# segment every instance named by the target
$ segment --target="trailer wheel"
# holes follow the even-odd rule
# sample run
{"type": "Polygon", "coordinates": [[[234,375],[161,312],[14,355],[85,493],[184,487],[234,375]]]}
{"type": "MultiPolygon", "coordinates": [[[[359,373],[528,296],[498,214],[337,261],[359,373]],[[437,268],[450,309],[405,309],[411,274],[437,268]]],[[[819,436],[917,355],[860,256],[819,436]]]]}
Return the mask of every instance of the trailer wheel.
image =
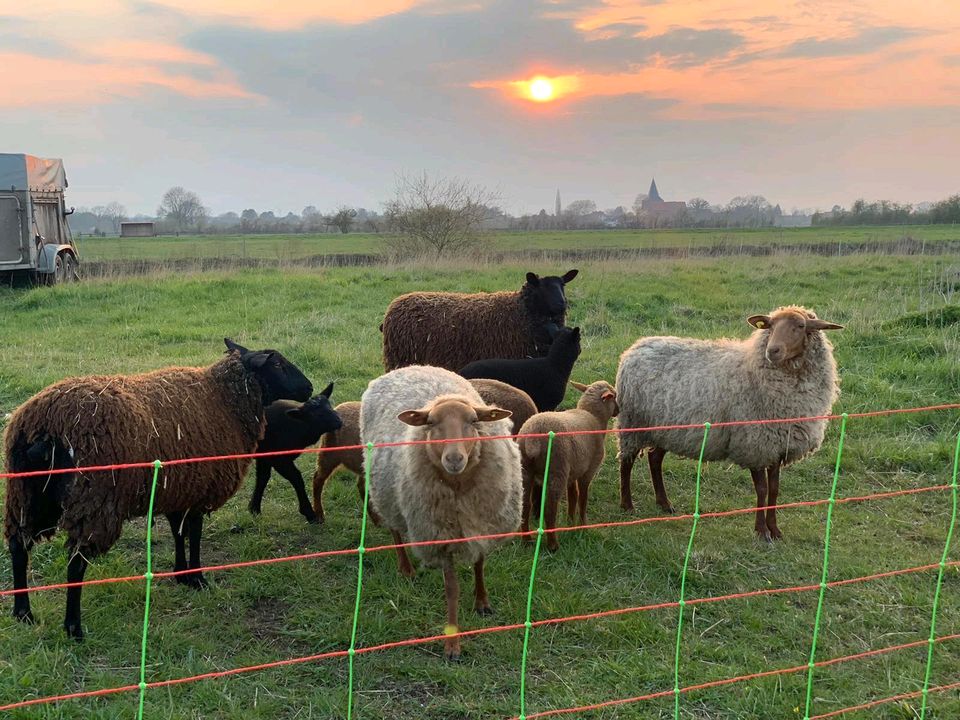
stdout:
{"type": "Polygon", "coordinates": [[[55,256],[55,269],[51,279],[53,284],[61,284],[75,281],[78,277],[77,269],[78,265],[75,257],[70,252],[61,252],[55,256]]]}

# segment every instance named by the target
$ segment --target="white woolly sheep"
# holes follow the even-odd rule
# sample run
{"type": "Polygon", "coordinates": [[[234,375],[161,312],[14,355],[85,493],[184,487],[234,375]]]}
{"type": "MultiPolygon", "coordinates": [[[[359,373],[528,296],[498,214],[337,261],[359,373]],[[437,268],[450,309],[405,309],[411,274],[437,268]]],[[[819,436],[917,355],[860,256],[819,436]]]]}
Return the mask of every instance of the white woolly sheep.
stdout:
{"type": "MultiPolygon", "coordinates": [[[[480,441],[476,438],[511,434],[510,411],[486,406],[472,384],[451,372],[437,367],[409,366],[386,374],[370,382],[361,399],[361,441],[374,443],[427,440],[448,442],[376,448],[370,463],[370,499],[397,543],[464,538],[517,531],[520,519],[521,473],[518,444],[508,439],[480,441]]],[[[494,540],[474,540],[447,545],[415,546],[414,552],[426,566],[443,569],[448,628],[456,628],[459,590],[454,560],[473,563],[475,578],[475,610],[482,615],[491,612],[484,582],[484,559],[499,542],[494,540]]],[[[445,639],[445,657],[452,660],[460,657],[460,644],[457,636],[445,639]]],[[[397,548],[401,574],[413,576],[413,570],[403,548],[397,548]]]]}
{"type": "MultiPolygon", "coordinates": [[[[618,409],[615,389],[606,381],[597,381],[588,386],[574,382],[569,383],[582,393],[576,408],[560,412],[545,412],[534,415],[521,428],[519,438],[523,476],[522,532],[528,532],[532,489],[535,483],[542,488],[548,438],[525,438],[523,435],[553,432],[592,431],[605,430],[611,418],[617,415],[618,409]]],[[[605,434],[596,433],[580,435],[563,435],[554,438],[551,454],[544,521],[547,532],[547,548],[554,552],[558,547],[557,534],[551,531],[556,527],[557,507],[565,490],[568,500],[568,516],[570,524],[574,524],[575,513],[579,507],[580,525],[585,524],[589,487],[605,456],[605,434]]]]}
{"type": "MultiPolygon", "coordinates": [[[[840,393],[831,343],[821,331],[839,329],[843,326],[821,320],[811,311],[794,305],[777,309],[770,315],[753,315],[746,321],[756,329],[747,340],[706,340],[672,337],[648,337],[640,339],[621,355],[616,381],[621,411],[617,426],[624,429],[669,425],[820,416],[828,414],[840,393]]],[[[751,472],[757,495],[755,530],[765,540],[780,538],[775,507],[778,497],[780,468],[820,449],[828,421],[801,422],[710,428],[703,458],[707,460],[728,460],[751,472]]],[[[633,509],[629,477],[637,455],[649,448],[648,459],[657,503],[664,511],[674,512],[663,486],[662,461],[668,451],[689,458],[698,458],[704,433],[700,428],[689,430],[666,430],[618,433],[622,508],[633,509]]]]}

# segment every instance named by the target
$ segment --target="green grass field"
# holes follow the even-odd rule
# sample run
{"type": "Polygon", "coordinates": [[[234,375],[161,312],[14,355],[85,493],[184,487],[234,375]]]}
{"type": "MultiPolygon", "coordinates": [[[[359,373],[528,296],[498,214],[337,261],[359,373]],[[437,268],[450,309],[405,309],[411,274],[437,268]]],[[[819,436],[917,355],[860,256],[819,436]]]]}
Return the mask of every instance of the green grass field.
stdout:
{"type": "MultiPolygon", "coordinates": [[[[0,291],[0,417],[42,387],[67,375],[138,371],[174,364],[208,364],[220,355],[225,334],[250,346],[276,346],[303,368],[317,387],[336,379],[335,401],[358,399],[367,382],[381,372],[379,322],[390,298],[415,289],[475,291],[518,287],[527,268],[549,274],[567,267],[457,267],[445,264],[308,270],[243,271],[101,280],[51,288],[0,291]]],[[[746,336],[746,316],[789,303],[802,303],[847,328],[833,334],[843,391],[837,412],[951,403],[960,395],[960,257],[789,257],[589,262],[569,287],[571,323],[583,327],[584,345],[575,380],[613,379],[619,354],[640,335],[746,336]]],[[[212,589],[201,594],[163,580],[154,587],[146,677],[159,680],[347,648],[357,579],[355,556],[211,572],[212,589]]],[[[62,635],[63,592],[33,596],[37,627],[12,621],[9,597],[0,602],[0,703],[137,682],[144,584],[135,582],[91,587],[84,591],[85,642],[79,646],[62,635]]],[[[528,713],[672,689],[677,611],[673,608],[533,629],[528,670],[528,713]]],[[[439,644],[389,650],[356,657],[356,718],[508,718],[517,715],[522,632],[510,631],[465,640],[463,663],[446,664],[439,644]]],[[[535,620],[675,600],[691,525],[689,520],[562,534],[559,553],[542,556],[532,610],[535,620]]],[[[681,647],[680,684],[686,685],[807,663],[817,597],[806,591],[737,600],[688,608],[681,647]]],[[[700,521],[687,580],[688,599],[820,582],[826,507],[782,511],[783,540],[770,546],[753,539],[751,515],[700,521]]],[[[145,718],[345,718],[347,663],[339,658],[147,691],[145,718]]],[[[298,516],[292,491],[282,478],[273,478],[258,519],[245,511],[253,481],[205,523],[205,565],[357,546],[360,517],[353,478],[342,475],[328,483],[325,526],[309,526],[298,516]]],[[[835,508],[830,580],[939,562],[950,514],[949,494],[942,491],[839,505],[835,508]]],[[[960,414],[954,411],[850,421],[839,482],[840,497],[948,483],[960,414]]],[[[826,592],[818,660],[927,638],[935,573],[924,572],[831,589],[826,592]]],[[[422,571],[412,583],[398,575],[392,552],[366,555],[358,644],[364,646],[439,633],[444,622],[442,580],[437,571],[422,571]]],[[[814,714],[920,688],[927,651],[921,647],[819,669],[814,686],[814,714]]],[[[805,676],[795,673],[683,694],[681,718],[738,720],[803,717],[805,676]]],[[[489,557],[487,582],[496,616],[482,619],[468,611],[472,579],[462,567],[461,629],[522,622],[532,551],[513,541],[489,557]]],[[[658,515],[645,466],[638,462],[634,482],[635,516],[619,510],[613,439],[605,463],[591,490],[590,520],[600,522],[658,515]]],[[[829,495],[839,431],[834,425],[820,453],[784,471],[780,502],[821,499],[829,495]]],[[[701,512],[750,507],[755,498],[747,471],[716,462],[705,467],[701,512]]],[[[136,692],[13,711],[16,718],[110,718],[135,716],[136,692]]],[[[88,579],[143,573],[145,522],[130,521],[119,543],[89,569],[88,579]]],[[[692,512],[695,463],[667,456],[666,487],[679,512],[692,512]]],[[[64,581],[66,560],[61,539],[34,550],[31,581],[34,585],[64,581]]],[[[937,634],[960,633],[960,574],[952,567],[946,573],[937,634]]],[[[673,718],[672,697],[572,717],[673,718]]],[[[960,677],[960,640],[937,645],[931,683],[951,683],[960,677]]],[[[919,717],[919,699],[866,710],[855,717],[898,719],[919,717]]],[[[931,695],[927,718],[960,717],[960,698],[955,691],[931,695]]],[[[174,549],[164,521],[154,533],[155,570],[170,570],[174,549]]],[[[12,586],[9,560],[2,553],[0,589],[12,586]]],[[[389,544],[389,533],[373,527],[367,545],[389,544]]],[[[298,463],[309,479],[312,455],[298,463]]]]}
{"type": "MultiPolygon", "coordinates": [[[[607,250],[717,247],[735,252],[745,246],[829,244],[841,246],[865,243],[892,243],[907,237],[931,244],[960,240],[960,230],[948,225],[926,226],[892,227],[827,227],[784,229],[774,228],[756,229],[554,231],[532,232],[499,232],[493,234],[493,249],[504,252],[551,250],[607,250]]],[[[143,239],[123,238],[82,238],[79,242],[82,259],[88,262],[217,258],[256,258],[281,261],[290,261],[317,255],[355,253],[367,254],[380,252],[383,247],[383,236],[356,233],[352,234],[283,235],[167,236],[143,239]]]]}

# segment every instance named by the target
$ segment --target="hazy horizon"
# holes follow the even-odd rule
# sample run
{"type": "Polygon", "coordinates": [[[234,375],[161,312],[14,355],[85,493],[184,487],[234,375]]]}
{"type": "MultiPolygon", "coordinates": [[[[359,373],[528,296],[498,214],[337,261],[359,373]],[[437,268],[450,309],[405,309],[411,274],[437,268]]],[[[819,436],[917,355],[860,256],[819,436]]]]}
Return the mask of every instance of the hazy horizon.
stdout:
{"type": "Polygon", "coordinates": [[[0,63],[8,70],[0,90],[0,151],[63,157],[70,182],[68,203],[81,207],[121,201],[130,214],[154,214],[163,192],[175,184],[197,192],[214,214],[251,208],[284,214],[312,204],[325,211],[341,203],[381,211],[399,173],[455,175],[499,191],[505,211],[515,214],[551,211],[558,186],[564,202],[590,198],[601,208],[630,205],[655,176],[664,199],[687,200],[696,195],[721,205],[737,195],[759,194],[784,208],[828,208],[860,198],[915,203],[938,200],[960,191],[955,169],[960,165],[960,50],[953,39],[960,28],[960,4],[939,0],[914,5],[878,0],[790,0],[775,9],[754,0],[705,0],[694,2],[543,0],[539,2],[395,0],[300,2],[249,0],[40,0],[29,5],[0,0],[0,63]],[[537,75],[552,81],[552,100],[532,100],[529,81],[537,75]]]}

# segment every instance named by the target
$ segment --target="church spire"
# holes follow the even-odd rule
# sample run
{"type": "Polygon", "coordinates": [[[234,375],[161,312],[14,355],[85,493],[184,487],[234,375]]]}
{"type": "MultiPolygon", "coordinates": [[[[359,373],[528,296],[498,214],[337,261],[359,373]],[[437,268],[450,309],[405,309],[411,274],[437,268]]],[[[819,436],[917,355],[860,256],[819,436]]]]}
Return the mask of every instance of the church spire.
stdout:
{"type": "Polygon", "coordinates": [[[659,193],[655,182],[655,178],[653,178],[650,187],[648,194],[648,199],[656,201],[663,201],[659,193]]]}
{"type": "Polygon", "coordinates": [[[555,210],[555,216],[560,218],[562,206],[561,205],[561,201],[559,189],[557,189],[556,197],[555,210]]]}

